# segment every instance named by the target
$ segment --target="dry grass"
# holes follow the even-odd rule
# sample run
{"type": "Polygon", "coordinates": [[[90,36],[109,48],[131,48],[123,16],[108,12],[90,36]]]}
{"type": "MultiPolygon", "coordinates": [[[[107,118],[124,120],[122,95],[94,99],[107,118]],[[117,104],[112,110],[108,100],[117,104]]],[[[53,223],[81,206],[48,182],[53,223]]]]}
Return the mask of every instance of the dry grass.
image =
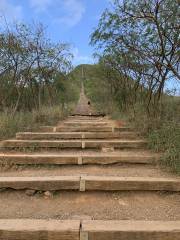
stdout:
{"type": "Polygon", "coordinates": [[[149,148],[157,152],[161,152],[162,156],[161,163],[169,167],[176,173],[180,174],[180,97],[165,97],[163,100],[163,104],[160,109],[156,116],[151,116],[151,117],[147,114],[144,106],[139,104],[135,105],[135,116],[133,111],[129,107],[128,112],[123,113],[117,110],[114,112],[112,114],[113,119],[120,119],[130,123],[136,129],[141,133],[141,135],[147,138],[149,144],[149,148]]]}
{"type": "Polygon", "coordinates": [[[44,125],[54,125],[60,120],[64,118],[68,115],[69,111],[69,107],[63,111],[62,110],[59,106],[56,106],[52,107],[43,107],[40,111],[24,112],[19,112],[14,115],[13,117],[9,110],[8,112],[0,113],[0,139],[7,139],[14,136],[16,132],[21,131],[33,130],[38,128],[39,126],[44,125]]]}

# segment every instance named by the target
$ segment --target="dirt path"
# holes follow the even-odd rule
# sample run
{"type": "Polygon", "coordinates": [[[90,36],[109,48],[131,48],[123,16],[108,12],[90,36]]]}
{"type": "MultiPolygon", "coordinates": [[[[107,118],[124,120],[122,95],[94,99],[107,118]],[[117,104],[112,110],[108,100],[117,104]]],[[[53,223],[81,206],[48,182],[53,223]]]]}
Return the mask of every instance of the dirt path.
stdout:
{"type": "Polygon", "coordinates": [[[27,196],[23,191],[12,191],[10,190],[0,194],[0,203],[1,209],[0,214],[0,218],[13,218],[58,219],[66,219],[70,220],[75,218],[84,218],[85,220],[89,216],[90,219],[99,220],[165,220],[163,221],[172,220],[180,220],[180,210],[179,206],[180,202],[180,194],[167,193],[131,192],[116,192],[112,193],[106,192],[93,192],[87,193],[65,192],[58,192],[52,197],[47,198],[42,194],[37,194],[31,197],[27,196]]]}
{"type": "MultiPolygon", "coordinates": [[[[177,225],[180,220],[180,178],[175,176],[166,170],[158,166],[159,155],[155,154],[148,150],[146,141],[138,136],[136,130],[125,126],[121,126],[107,117],[90,116],[95,113],[82,89],[79,102],[75,110],[76,116],[71,116],[66,120],[51,128],[47,127],[41,129],[49,129],[48,133],[44,132],[33,133],[21,133],[17,134],[17,139],[1,142],[0,161],[0,219],[36,219],[81,220],[129,220],[133,223],[138,220],[142,220],[147,222],[161,220],[162,229],[166,221],[175,221],[177,231],[177,225]],[[71,133],[71,128],[78,131],[71,133]],[[55,185],[56,191],[51,191],[55,185]]],[[[83,238],[79,240],[98,240],[100,239],[106,240],[122,239],[117,237],[98,238],[83,238]]],[[[62,240],[70,240],[66,234],[66,238],[58,238],[62,240]]],[[[164,240],[161,238],[156,238],[153,234],[155,240],[164,240]]],[[[1,240],[1,226],[0,224],[0,240],[1,240]]],[[[9,240],[9,239],[3,236],[3,240],[9,240]]],[[[135,239],[147,239],[146,238],[132,238],[135,239]]],[[[174,240],[170,236],[169,240],[174,240]]]]}
{"type": "Polygon", "coordinates": [[[85,94],[84,90],[84,86],[82,83],[82,86],[79,100],[77,105],[74,111],[74,114],[79,115],[91,115],[95,114],[95,110],[93,108],[91,104],[91,102],[87,97],[85,94]]]}

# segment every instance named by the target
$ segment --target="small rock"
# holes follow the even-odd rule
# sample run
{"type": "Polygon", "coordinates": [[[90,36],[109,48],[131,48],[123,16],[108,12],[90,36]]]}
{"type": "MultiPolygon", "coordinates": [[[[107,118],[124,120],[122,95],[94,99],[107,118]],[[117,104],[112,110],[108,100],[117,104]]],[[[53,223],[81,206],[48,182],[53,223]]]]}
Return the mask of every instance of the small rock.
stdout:
{"type": "Polygon", "coordinates": [[[52,198],[53,196],[53,192],[49,191],[45,191],[44,194],[45,198],[52,198]]]}
{"type": "Polygon", "coordinates": [[[25,191],[25,194],[28,196],[34,196],[36,192],[36,190],[31,190],[29,189],[25,191]]]}

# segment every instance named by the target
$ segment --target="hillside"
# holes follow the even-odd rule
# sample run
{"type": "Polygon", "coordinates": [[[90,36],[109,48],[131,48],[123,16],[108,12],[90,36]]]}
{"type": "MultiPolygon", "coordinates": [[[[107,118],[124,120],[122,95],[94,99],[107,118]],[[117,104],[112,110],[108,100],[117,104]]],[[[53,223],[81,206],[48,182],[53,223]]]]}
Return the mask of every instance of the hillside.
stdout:
{"type": "Polygon", "coordinates": [[[102,65],[100,64],[96,64],[92,65],[88,64],[84,64],[77,66],[69,75],[69,77],[73,79],[78,85],[80,90],[81,85],[81,81],[83,80],[85,88],[85,92],[86,94],[91,100],[98,110],[102,111],[102,110],[102,106],[104,108],[106,105],[106,109],[103,109],[103,111],[109,111],[110,108],[111,110],[112,104],[112,92],[113,74],[115,78],[115,74],[111,72],[102,65]]]}

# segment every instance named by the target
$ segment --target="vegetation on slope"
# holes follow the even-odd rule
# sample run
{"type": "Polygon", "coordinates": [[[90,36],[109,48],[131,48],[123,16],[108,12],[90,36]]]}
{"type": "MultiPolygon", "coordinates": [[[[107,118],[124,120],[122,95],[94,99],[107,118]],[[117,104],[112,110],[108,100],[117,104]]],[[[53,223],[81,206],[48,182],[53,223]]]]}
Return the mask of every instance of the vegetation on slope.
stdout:
{"type": "Polygon", "coordinates": [[[180,98],[173,97],[165,92],[167,83],[172,84],[172,80],[179,82],[180,78],[179,73],[179,42],[180,30],[178,26],[178,1],[162,0],[153,1],[135,0],[137,1],[128,0],[122,1],[118,0],[114,0],[110,9],[106,9],[102,15],[97,28],[91,35],[91,44],[96,47],[96,55],[99,56],[99,63],[98,68],[106,70],[103,73],[105,77],[96,82],[96,80],[91,82],[96,95],[105,93],[104,103],[100,101],[101,108],[105,109],[115,117],[126,115],[131,123],[135,125],[141,132],[149,138],[149,143],[150,147],[158,151],[163,151],[165,154],[161,161],[176,171],[180,173],[180,143],[179,139],[180,133],[179,119],[180,105],[180,98]]]}
{"type": "Polygon", "coordinates": [[[71,54],[69,45],[63,42],[55,43],[48,39],[44,28],[42,24],[34,25],[26,25],[22,23],[11,27],[6,27],[5,30],[1,30],[0,39],[0,86],[1,84],[0,93],[0,111],[5,111],[10,108],[13,115],[18,111],[30,111],[34,109],[39,110],[43,105],[50,106],[67,102],[73,100],[77,97],[71,86],[71,82],[68,81],[67,74],[72,68],[71,61],[72,56],[71,54]]]}
{"type": "Polygon", "coordinates": [[[0,138],[5,138],[11,136],[17,131],[21,130],[28,126],[35,127],[41,124],[53,124],[67,113],[72,104],[77,101],[81,84],[81,79],[83,79],[87,95],[91,98],[98,110],[112,115],[113,118],[125,118],[129,121],[144,135],[149,139],[149,147],[165,153],[161,161],[180,174],[180,115],[180,98],[171,96],[171,92],[167,94],[165,86],[169,82],[171,86],[172,80],[179,82],[179,42],[180,30],[178,26],[178,1],[164,0],[151,1],[137,0],[113,0],[111,9],[106,9],[101,18],[98,26],[91,36],[91,44],[96,47],[96,56],[100,59],[96,65],[81,65],[72,70],[70,49],[68,44],[60,42],[55,44],[47,38],[42,25],[33,26],[21,24],[16,25],[11,29],[1,30],[0,39],[0,114],[0,138]]]}
{"type": "MultiPolygon", "coordinates": [[[[104,65],[105,64],[100,63],[95,65],[81,65],[74,69],[73,74],[75,78],[80,79],[82,75],[82,69],[84,69],[84,80],[86,93],[90,98],[97,109],[111,115],[115,119],[123,119],[127,121],[141,132],[149,141],[149,148],[162,153],[162,164],[168,166],[175,172],[180,173],[180,102],[180,97],[177,97],[166,94],[163,95],[161,99],[161,103],[159,107],[159,111],[155,114],[149,114],[146,110],[146,104],[140,100],[136,101],[132,107],[131,103],[125,103],[131,95],[131,91],[121,87],[121,82],[124,76],[119,76],[117,87],[117,91],[113,92],[113,80],[114,82],[119,75],[104,65]]],[[[145,95],[147,90],[143,89],[145,95]]],[[[137,98],[141,99],[138,95],[137,98]]]]}
{"type": "Polygon", "coordinates": [[[32,127],[41,124],[53,123],[64,116],[73,102],[77,101],[79,90],[77,85],[68,78],[68,74],[72,68],[70,46],[66,43],[61,42],[55,43],[50,39],[47,36],[44,26],[41,24],[34,25],[29,25],[22,23],[9,26],[5,22],[5,27],[0,26],[0,138],[7,138],[13,136],[16,131],[22,130],[26,127],[32,127]],[[50,123],[48,119],[52,119],[50,123]]]}

